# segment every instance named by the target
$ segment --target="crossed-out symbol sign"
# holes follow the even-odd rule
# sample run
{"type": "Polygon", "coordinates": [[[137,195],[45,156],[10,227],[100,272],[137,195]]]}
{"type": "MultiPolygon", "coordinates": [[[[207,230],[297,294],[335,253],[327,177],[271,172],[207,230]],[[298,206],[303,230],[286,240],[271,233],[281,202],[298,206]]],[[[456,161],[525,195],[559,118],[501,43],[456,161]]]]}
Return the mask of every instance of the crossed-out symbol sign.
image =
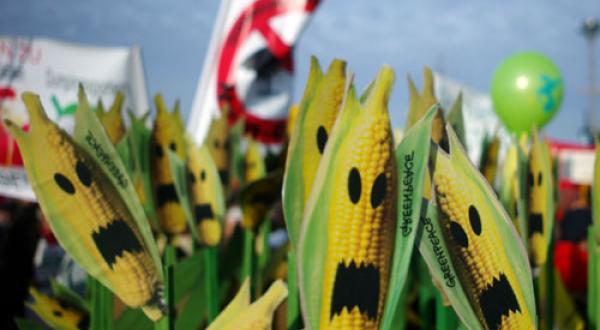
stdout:
{"type": "Polygon", "coordinates": [[[257,78],[267,79],[276,72],[283,70],[289,73],[293,71],[292,48],[272,28],[269,23],[273,18],[294,12],[311,13],[318,4],[318,0],[301,1],[297,0],[255,0],[250,6],[243,10],[228,32],[221,49],[218,62],[217,81],[217,94],[220,109],[229,108],[229,123],[233,124],[242,116],[245,120],[245,131],[256,139],[265,143],[277,143],[283,140],[285,132],[286,119],[273,119],[263,118],[247,106],[236,88],[236,63],[243,45],[249,40],[252,33],[257,32],[262,36],[266,45],[266,49],[262,49],[255,53],[253,60],[257,78]]]}

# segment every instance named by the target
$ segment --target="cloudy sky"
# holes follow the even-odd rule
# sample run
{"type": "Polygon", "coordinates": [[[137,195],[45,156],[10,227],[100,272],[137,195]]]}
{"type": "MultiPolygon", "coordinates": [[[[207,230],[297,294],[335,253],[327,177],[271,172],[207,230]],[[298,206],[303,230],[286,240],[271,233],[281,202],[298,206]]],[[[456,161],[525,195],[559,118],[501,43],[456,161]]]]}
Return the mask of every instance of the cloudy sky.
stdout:
{"type": "MultiPolygon", "coordinates": [[[[295,50],[297,69],[295,99],[299,98],[308,69],[309,55],[316,54],[324,66],[334,57],[346,59],[351,70],[355,72],[358,86],[363,86],[374,76],[381,63],[391,64],[398,76],[391,104],[394,125],[403,124],[408,96],[405,76],[410,73],[420,84],[422,67],[426,65],[476,89],[487,91],[495,68],[504,58],[518,51],[531,50],[542,52],[555,61],[564,76],[565,95],[561,111],[545,130],[547,134],[558,138],[574,140],[584,121],[584,115],[588,102],[581,92],[587,81],[586,43],[579,33],[581,22],[588,16],[600,17],[600,6],[597,0],[524,1],[514,0],[497,1],[387,0],[374,1],[354,0],[324,0],[295,50]]],[[[149,93],[161,91],[169,101],[180,97],[183,109],[190,108],[219,2],[215,0],[178,1],[116,0],[21,0],[0,2],[0,35],[44,36],[70,41],[106,45],[141,45],[149,93]]]]}

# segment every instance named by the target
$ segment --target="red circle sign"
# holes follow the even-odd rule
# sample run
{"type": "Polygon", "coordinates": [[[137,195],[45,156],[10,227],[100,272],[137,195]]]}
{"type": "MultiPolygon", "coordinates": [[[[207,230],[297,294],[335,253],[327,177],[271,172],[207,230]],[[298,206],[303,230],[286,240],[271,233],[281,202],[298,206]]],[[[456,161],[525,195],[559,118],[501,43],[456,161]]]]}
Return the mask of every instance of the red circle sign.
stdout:
{"type": "Polygon", "coordinates": [[[266,47],[253,54],[253,68],[256,72],[256,77],[269,79],[274,73],[284,71],[291,74],[293,70],[292,46],[287,44],[271,27],[269,23],[273,18],[294,12],[309,13],[314,10],[319,1],[315,0],[302,1],[296,0],[257,0],[243,10],[230,29],[226,36],[219,56],[217,76],[217,95],[220,108],[229,107],[228,122],[233,125],[241,116],[245,119],[245,131],[258,140],[265,143],[278,143],[282,141],[285,135],[286,118],[272,119],[264,118],[249,107],[236,89],[236,61],[244,44],[248,41],[253,32],[257,32],[263,37],[266,47]]]}

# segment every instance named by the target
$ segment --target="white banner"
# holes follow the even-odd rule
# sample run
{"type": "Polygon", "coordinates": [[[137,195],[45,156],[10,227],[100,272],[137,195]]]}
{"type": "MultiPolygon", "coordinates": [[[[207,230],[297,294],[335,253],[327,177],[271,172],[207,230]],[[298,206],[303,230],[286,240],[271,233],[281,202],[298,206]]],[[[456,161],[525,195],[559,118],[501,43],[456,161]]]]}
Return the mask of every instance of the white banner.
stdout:
{"type": "MultiPolygon", "coordinates": [[[[20,125],[27,126],[28,118],[24,105],[20,99],[20,94],[25,91],[32,91],[39,94],[48,116],[68,131],[72,130],[74,123],[74,113],[76,108],[78,83],[82,83],[92,106],[94,107],[101,98],[104,104],[110,106],[117,91],[123,90],[126,94],[124,107],[138,114],[146,112],[149,108],[139,48],[85,46],[42,38],[0,37],[0,118],[9,118],[20,125]]],[[[20,166],[21,160],[13,140],[7,133],[5,127],[0,123],[0,195],[33,200],[34,196],[27,182],[20,166]]]]}
{"type": "Polygon", "coordinates": [[[501,149],[499,155],[503,158],[507,147],[510,143],[510,136],[497,116],[494,111],[490,95],[465,86],[451,79],[434,72],[434,88],[437,98],[445,110],[450,108],[461,91],[463,95],[463,105],[462,109],[465,127],[465,138],[468,150],[469,157],[474,164],[478,165],[480,160],[482,143],[486,135],[491,136],[497,131],[501,142],[501,149]]]}
{"type": "Polygon", "coordinates": [[[280,143],[284,138],[288,109],[291,102],[293,63],[293,47],[320,0],[223,0],[218,15],[189,118],[187,130],[198,144],[202,142],[212,119],[226,105],[229,109],[229,122],[233,123],[242,117],[245,121],[246,133],[265,143],[280,143]]]}

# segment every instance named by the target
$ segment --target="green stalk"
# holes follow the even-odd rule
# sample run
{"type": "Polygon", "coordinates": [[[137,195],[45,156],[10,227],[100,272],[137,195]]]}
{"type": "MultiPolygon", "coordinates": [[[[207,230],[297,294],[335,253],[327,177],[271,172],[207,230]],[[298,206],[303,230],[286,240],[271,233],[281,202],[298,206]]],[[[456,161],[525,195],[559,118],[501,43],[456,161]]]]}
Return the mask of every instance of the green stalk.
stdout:
{"type": "Polygon", "coordinates": [[[88,282],[87,282],[91,304],[91,317],[90,324],[92,329],[105,329],[110,330],[114,328],[114,323],[112,311],[113,311],[113,295],[111,291],[94,278],[88,275],[88,282]]]}
{"type": "Polygon", "coordinates": [[[174,300],[175,296],[174,269],[176,260],[175,253],[175,248],[171,245],[167,245],[164,254],[163,270],[164,272],[164,295],[167,305],[168,310],[167,315],[155,323],[155,330],[175,330],[175,302],[174,300]]]}
{"type": "Polygon", "coordinates": [[[286,326],[288,330],[292,330],[301,329],[302,327],[300,314],[299,297],[296,274],[296,259],[295,254],[291,249],[288,253],[288,288],[287,311],[287,315],[286,326]]]}
{"type": "Polygon", "coordinates": [[[545,283],[546,285],[546,305],[545,307],[546,329],[553,329],[554,313],[554,278],[553,251],[554,241],[552,238],[549,247],[547,260],[545,265],[546,269],[545,275],[546,275],[545,283]]]}
{"type": "Polygon", "coordinates": [[[205,272],[204,280],[207,308],[207,313],[208,325],[218,316],[218,296],[217,265],[217,247],[206,247],[201,249],[201,254],[202,252],[205,272]]]}
{"type": "Polygon", "coordinates": [[[442,297],[440,293],[436,292],[435,296],[436,310],[436,330],[453,330],[457,329],[459,323],[456,315],[452,307],[448,306],[444,306],[442,297]]]}
{"type": "MultiPolygon", "coordinates": [[[[254,240],[254,235],[251,229],[243,229],[243,248],[242,252],[243,254],[241,274],[240,283],[244,281],[247,278],[251,278],[252,276],[254,248],[253,244],[254,240]]],[[[253,292],[253,288],[251,288],[251,292],[253,292]]],[[[252,284],[252,278],[251,281],[252,284]]]]}
{"type": "Polygon", "coordinates": [[[265,218],[259,227],[259,235],[257,236],[261,241],[256,243],[261,245],[261,249],[260,254],[257,254],[256,259],[256,264],[254,268],[254,277],[253,277],[255,284],[254,288],[255,292],[255,296],[258,297],[262,295],[264,288],[264,276],[267,265],[270,258],[270,254],[269,237],[271,230],[271,222],[269,218],[265,218]]]}
{"type": "Polygon", "coordinates": [[[591,229],[588,232],[588,250],[589,254],[588,269],[588,285],[587,298],[588,304],[587,309],[587,313],[588,329],[597,329],[596,325],[597,319],[597,283],[598,281],[596,277],[597,275],[597,266],[596,268],[597,261],[596,244],[594,232],[596,230],[595,225],[589,228],[591,229]]]}

